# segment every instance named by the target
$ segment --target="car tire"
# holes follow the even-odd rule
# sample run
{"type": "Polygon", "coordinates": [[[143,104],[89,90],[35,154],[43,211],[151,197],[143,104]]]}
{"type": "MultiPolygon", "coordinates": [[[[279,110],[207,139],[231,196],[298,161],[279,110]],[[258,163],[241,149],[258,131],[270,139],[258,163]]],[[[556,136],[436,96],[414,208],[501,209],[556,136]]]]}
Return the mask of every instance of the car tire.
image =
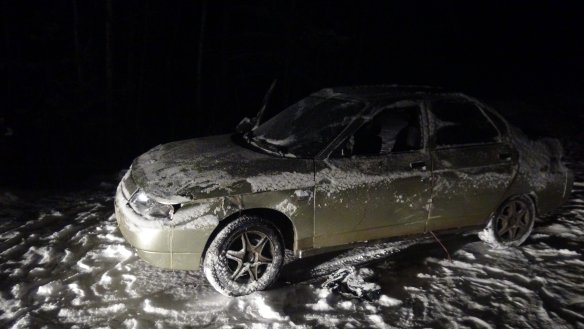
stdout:
{"type": "Polygon", "coordinates": [[[530,198],[526,196],[515,196],[506,200],[491,217],[485,229],[479,233],[479,238],[493,247],[498,248],[503,248],[517,246],[521,245],[525,241],[532,231],[536,215],[534,204],[530,198]]]}
{"type": "Polygon", "coordinates": [[[284,248],[281,235],[275,226],[261,217],[244,215],[223,227],[215,237],[207,249],[203,262],[203,267],[205,275],[210,284],[220,293],[229,296],[240,296],[249,294],[259,290],[263,290],[271,286],[277,279],[284,260],[284,248]]]}

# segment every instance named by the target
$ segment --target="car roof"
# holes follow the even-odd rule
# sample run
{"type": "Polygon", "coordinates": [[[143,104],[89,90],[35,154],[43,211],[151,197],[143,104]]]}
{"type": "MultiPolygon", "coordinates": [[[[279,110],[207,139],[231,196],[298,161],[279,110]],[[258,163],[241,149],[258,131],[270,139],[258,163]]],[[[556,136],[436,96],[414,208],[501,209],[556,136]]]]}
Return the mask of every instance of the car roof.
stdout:
{"type": "Polygon", "coordinates": [[[434,96],[449,97],[453,96],[466,98],[467,96],[463,94],[449,91],[439,87],[426,86],[422,85],[395,85],[377,85],[361,86],[339,87],[325,88],[313,94],[315,96],[331,98],[333,97],[355,99],[368,101],[394,99],[396,100],[403,99],[416,99],[422,97],[434,96]]]}

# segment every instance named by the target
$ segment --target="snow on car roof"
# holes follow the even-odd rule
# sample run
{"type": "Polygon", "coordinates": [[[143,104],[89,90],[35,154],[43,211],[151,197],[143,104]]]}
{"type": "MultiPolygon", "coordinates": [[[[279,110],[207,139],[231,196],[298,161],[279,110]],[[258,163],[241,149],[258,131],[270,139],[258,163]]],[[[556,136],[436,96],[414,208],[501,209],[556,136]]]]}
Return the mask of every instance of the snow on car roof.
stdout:
{"type": "Polygon", "coordinates": [[[442,88],[429,86],[417,85],[371,85],[369,86],[334,87],[323,89],[313,94],[314,96],[329,97],[346,97],[367,100],[383,98],[404,98],[417,97],[421,95],[454,94],[447,91],[442,88]]]}

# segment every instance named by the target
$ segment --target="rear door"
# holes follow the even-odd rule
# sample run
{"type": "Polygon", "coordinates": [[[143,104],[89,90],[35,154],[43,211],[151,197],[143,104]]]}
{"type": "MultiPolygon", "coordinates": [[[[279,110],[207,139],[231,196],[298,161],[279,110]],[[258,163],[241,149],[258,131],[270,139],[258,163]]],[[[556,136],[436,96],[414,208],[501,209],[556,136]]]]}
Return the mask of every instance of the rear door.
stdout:
{"type": "Polygon", "coordinates": [[[426,134],[419,104],[415,103],[407,106],[382,110],[356,130],[327,160],[317,162],[315,212],[315,247],[323,247],[413,233],[420,233],[424,231],[428,215],[427,203],[431,192],[430,157],[424,142],[426,134]]]}
{"type": "Polygon", "coordinates": [[[504,141],[500,132],[482,110],[473,102],[460,99],[443,99],[430,102],[431,148],[433,184],[432,198],[428,223],[428,230],[437,230],[484,224],[491,213],[498,207],[504,192],[509,186],[515,174],[516,151],[504,141]]]}

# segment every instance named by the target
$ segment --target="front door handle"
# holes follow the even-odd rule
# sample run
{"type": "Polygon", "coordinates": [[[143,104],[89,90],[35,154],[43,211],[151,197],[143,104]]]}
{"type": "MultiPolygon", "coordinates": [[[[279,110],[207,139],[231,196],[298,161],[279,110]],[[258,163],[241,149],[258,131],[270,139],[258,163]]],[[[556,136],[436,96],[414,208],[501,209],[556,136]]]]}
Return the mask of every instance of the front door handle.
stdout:
{"type": "Polygon", "coordinates": [[[426,169],[426,165],[425,161],[415,161],[410,163],[410,168],[413,169],[421,169],[419,170],[425,171],[426,169]]]}
{"type": "Polygon", "coordinates": [[[296,190],[295,192],[295,196],[296,196],[298,201],[304,201],[309,200],[312,198],[312,194],[313,192],[309,190],[296,190]]]}

